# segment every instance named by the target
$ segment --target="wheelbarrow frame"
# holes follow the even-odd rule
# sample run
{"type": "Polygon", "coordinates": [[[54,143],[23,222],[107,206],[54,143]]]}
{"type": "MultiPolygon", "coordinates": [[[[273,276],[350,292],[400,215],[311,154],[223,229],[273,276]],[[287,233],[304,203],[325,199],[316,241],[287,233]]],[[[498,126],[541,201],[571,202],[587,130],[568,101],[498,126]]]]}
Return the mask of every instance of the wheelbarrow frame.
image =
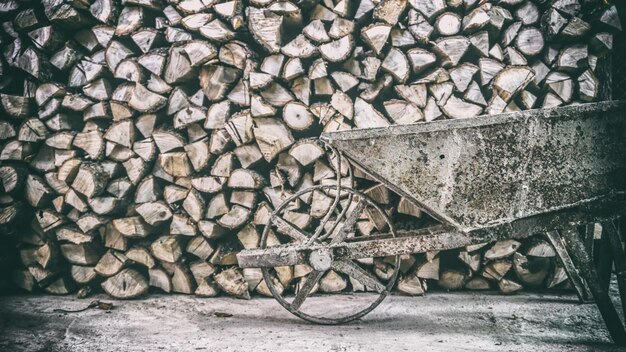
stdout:
{"type": "MultiPolygon", "coordinates": [[[[601,253],[614,259],[622,299],[626,294],[626,261],[616,220],[626,214],[625,179],[626,155],[622,138],[624,134],[624,104],[619,102],[603,102],[577,106],[488,116],[474,119],[440,121],[406,126],[327,133],[322,135],[322,141],[337,149],[353,163],[395,192],[412,200],[443,224],[419,230],[346,239],[340,243],[290,245],[242,251],[237,257],[240,267],[258,267],[265,268],[308,263],[312,254],[323,250],[331,253],[334,260],[388,256],[458,248],[474,244],[507,239],[521,239],[544,233],[553,245],[581,300],[588,301],[591,295],[598,306],[613,340],[620,345],[626,344],[624,326],[608,292],[608,284],[599,278],[592,259],[579,230],[589,224],[601,223],[604,235],[611,247],[611,253],[601,253]],[[387,157],[391,163],[413,163],[408,171],[428,174],[419,181],[436,178],[437,173],[453,169],[466,182],[445,198],[438,196],[446,185],[423,184],[385,165],[379,166],[374,159],[362,155],[387,157]],[[518,202],[507,208],[506,199],[499,199],[491,193],[474,204],[474,208],[463,207],[463,198],[476,198],[471,194],[488,186],[491,176],[496,189],[509,190],[511,183],[520,182],[524,192],[540,197],[536,191],[548,193],[563,188],[563,197],[542,198],[538,203],[522,199],[508,200],[518,202]],[[549,178],[537,181],[527,156],[519,157],[527,168],[517,175],[494,176],[496,168],[509,168],[501,155],[491,153],[525,146],[508,144],[532,141],[532,149],[538,159],[539,176],[549,178]],[[467,143],[469,150],[474,145],[481,154],[478,162],[485,170],[465,162],[441,165],[432,160],[450,143],[467,143]],[[580,158],[564,164],[562,160],[544,161],[560,148],[569,149],[564,157],[580,158]],[[417,147],[426,155],[402,155],[402,148],[417,147]],[[552,175],[551,165],[567,167],[566,174],[552,175]],[[579,186],[574,182],[588,182],[579,186]],[[590,137],[580,137],[589,132],[590,137]],[[495,146],[483,149],[484,145],[495,146]]],[[[510,194],[519,195],[521,190],[515,189],[510,194]]]]}

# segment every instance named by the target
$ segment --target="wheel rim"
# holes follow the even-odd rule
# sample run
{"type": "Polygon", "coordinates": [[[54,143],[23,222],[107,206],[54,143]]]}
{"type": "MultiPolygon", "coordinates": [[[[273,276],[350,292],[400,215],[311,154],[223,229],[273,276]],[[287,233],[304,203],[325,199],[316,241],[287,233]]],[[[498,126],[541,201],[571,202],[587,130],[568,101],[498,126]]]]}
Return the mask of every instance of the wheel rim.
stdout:
{"type": "MultiPolygon", "coordinates": [[[[296,294],[290,303],[274,283],[274,277],[272,273],[272,268],[262,268],[263,278],[272,295],[286,310],[303,319],[314,323],[332,325],[346,323],[362,317],[377,307],[387,296],[395,284],[400,270],[400,256],[393,256],[393,272],[385,285],[379,281],[376,285],[378,295],[375,300],[371,301],[371,295],[368,295],[368,303],[361,309],[356,310],[351,314],[347,314],[337,317],[320,316],[303,311],[302,305],[312,294],[303,291],[304,296],[296,294]],[[299,298],[301,302],[296,302],[299,298]]],[[[286,199],[272,214],[262,233],[260,247],[267,248],[267,240],[273,226],[278,226],[273,220],[294,201],[304,194],[316,191],[337,191],[337,185],[318,185],[298,192],[286,199]]],[[[365,203],[364,207],[356,216],[360,215],[367,208],[372,209],[380,214],[384,220],[392,237],[397,237],[392,223],[385,211],[368,196],[363,193],[347,187],[340,187],[340,194],[335,195],[338,199],[349,195],[350,199],[356,198],[365,203]]],[[[365,270],[351,260],[336,260],[332,258],[333,270],[337,267],[355,274],[365,270]]],[[[318,271],[314,270],[307,275],[303,285],[305,291],[307,287],[317,284],[328,271],[318,271]],[[316,276],[311,278],[311,274],[316,276]]],[[[345,214],[352,204],[350,202],[340,214],[345,214]]],[[[303,229],[299,229],[310,238],[311,232],[303,229]]],[[[319,243],[330,236],[320,236],[320,240],[313,243],[319,243]]],[[[335,230],[337,224],[333,223],[331,229],[335,230]]],[[[377,280],[376,276],[368,273],[368,275],[377,280]]],[[[328,212],[337,211],[331,207],[328,212]]],[[[334,222],[338,222],[343,219],[339,217],[334,222]]],[[[364,286],[371,288],[364,283],[360,283],[364,286]]],[[[344,271],[339,270],[342,274],[346,275],[344,271]]],[[[347,215],[346,219],[351,216],[347,215]]]]}

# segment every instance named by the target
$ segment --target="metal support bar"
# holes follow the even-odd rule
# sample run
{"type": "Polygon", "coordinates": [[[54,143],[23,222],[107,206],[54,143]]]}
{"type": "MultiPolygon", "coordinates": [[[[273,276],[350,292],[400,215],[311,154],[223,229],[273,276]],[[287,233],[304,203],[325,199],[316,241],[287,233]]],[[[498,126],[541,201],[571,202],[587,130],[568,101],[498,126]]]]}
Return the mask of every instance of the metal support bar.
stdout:
{"type": "Polygon", "coordinates": [[[608,330],[613,340],[617,345],[626,346],[626,331],[617,311],[609,295],[608,291],[603,288],[599,281],[598,276],[590,257],[578,233],[575,228],[564,228],[560,233],[553,232],[552,236],[564,245],[571,258],[575,268],[583,279],[587,282],[600,312],[604,320],[608,330]]]}
{"type": "Polygon", "coordinates": [[[576,292],[581,303],[590,303],[594,301],[590,297],[590,291],[580,274],[568,252],[561,236],[558,231],[554,230],[555,231],[547,231],[546,236],[556,250],[558,257],[570,280],[576,292]]]}
{"type": "Polygon", "coordinates": [[[624,315],[626,318],[626,257],[618,229],[613,222],[608,222],[603,224],[603,228],[606,228],[607,234],[612,250],[615,265],[617,280],[624,315]]]}
{"type": "Polygon", "coordinates": [[[458,248],[474,244],[495,240],[496,238],[488,235],[484,236],[473,236],[441,226],[432,226],[434,227],[414,231],[409,235],[394,238],[386,235],[370,236],[351,239],[345,242],[327,245],[323,244],[305,245],[287,245],[267,248],[242,251],[237,256],[239,266],[243,268],[250,267],[273,267],[308,263],[308,258],[310,253],[317,250],[332,250],[334,259],[355,259],[391,256],[404,254],[419,253],[435,250],[444,250],[458,248]]]}
{"type": "Polygon", "coordinates": [[[604,289],[608,291],[610,284],[611,277],[613,266],[613,254],[610,236],[608,228],[610,222],[602,222],[602,235],[598,245],[597,257],[596,264],[596,268],[600,282],[604,289]]]}

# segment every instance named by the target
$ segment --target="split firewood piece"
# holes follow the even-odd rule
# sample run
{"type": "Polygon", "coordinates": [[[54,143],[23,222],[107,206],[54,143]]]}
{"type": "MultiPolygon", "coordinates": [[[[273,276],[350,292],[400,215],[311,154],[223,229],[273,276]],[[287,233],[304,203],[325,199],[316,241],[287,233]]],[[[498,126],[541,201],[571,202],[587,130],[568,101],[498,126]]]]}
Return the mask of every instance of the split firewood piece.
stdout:
{"type": "Polygon", "coordinates": [[[323,58],[328,61],[333,62],[342,62],[346,60],[352,53],[354,44],[351,35],[346,35],[339,39],[323,44],[319,46],[319,51],[323,58]]]}
{"type": "Polygon", "coordinates": [[[567,273],[563,267],[559,264],[554,265],[553,269],[550,273],[546,280],[546,288],[553,288],[561,284],[568,282],[568,277],[567,273]]]}
{"type": "Polygon", "coordinates": [[[311,40],[317,43],[325,43],[331,40],[326,30],[322,21],[317,19],[310,22],[304,27],[302,31],[305,36],[311,40]]]}
{"type": "Polygon", "coordinates": [[[560,51],[556,63],[556,67],[561,70],[566,71],[571,71],[579,69],[584,67],[588,65],[588,46],[585,44],[576,44],[564,48],[560,51]]]}
{"type": "Polygon", "coordinates": [[[251,214],[250,210],[244,207],[238,205],[234,205],[230,208],[229,212],[224,215],[218,220],[218,224],[222,227],[229,229],[235,229],[240,227],[245,224],[248,220],[251,214]]]}
{"type": "Polygon", "coordinates": [[[513,266],[516,274],[521,283],[529,287],[542,287],[544,282],[550,271],[551,263],[550,258],[531,257],[527,257],[518,252],[513,255],[513,266]]]}
{"type": "Polygon", "coordinates": [[[128,101],[129,106],[135,110],[140,112],[147,113],[155,112],[165,106],[167,102],[166,98],[158,94],[152,92],[137,82],[132,90],[130,98],[128,101]]]}
{"type": "Polygon", "coordinates": [[[480,58],[479,62],[481,85],[484,86],[490,83],[497,74],[499,72],[505,68],[505,65],[498,61],[493,59],[487,58],[480,58]]]}
{"type": "Polygon", "coordinates": [[[457,290],[462,288],[465,284],[469,278],[468,272],[461,270],[456,270],[451,268],[449,269],[444,269],[440,274],[438,279],[437,284],[441,287],[448,290],[457,290]]]}
{"type": "Polygon", "coordinates": [[[94,265],[100,260],[101,254],[101,247],[94,242],[87,242],[83,243],[77,244],[68,243],[60,245],[60,249],[61,253],[66,260],[72,264],[77,265],[94,265]]]}
{"type": "Polygon", "coordinates": [[[109,278],[101,284],[102,287],[105,292],[115,298],[120,299],[132,299],[147,293],[148,289],[148,282],[142,274],[133,269],[125,269],[115,275],[109,278]]]}
{"type": "Polygon", "coordinates": [[[407,0],[384,0],[379,3],[375,6],[373,13],[373,19],[383,21],[393,26],[397,24],[401,14],[402,14],[407,4],[407,0]]]}
{"type": "Polygon", "coordinates": [[[297,160],[299,164],[303,166],[307,166],[313,163],[317,160],[324,155],[324,151],[321,145],[314,140],[302,139],[294,144],[289,150],[289,154],[297,160]]]}
{"type": "Polygon", "coordinates": [[[410,0],[409,2],[412,7],[417,10],[425,16],[426,16],[429,21],[432,21],[434,18],[445,10],[447,6],[445,0],[410,0]]]}
{"type": "Polygon", "coordinates": [[[140,205],[136,209],[137,213],[150,225],[157,225],[171,219],[172,215],[170,208],[163,202],[159,201],[154,202],[147,202],[140,205]]]}
{"type": "MultiPolygon", "coordinates": [[[[198,228],[201,234],[207,238],[211,239],[215,239],[219,238],[229,232],[219,225],[212,221],[203,220],[198,222],[198,228]]],[[[209,206],[207,210],[210,210],[209,206]]]]}
{"type": "Polygon", "coordinates": [[[63,226],[56,229],[55,232],[56,238],[60,241],[68,241],[72,243],[78,244],[88,242],[92,242],[94,235],[93,233],[85,233],[77,228],[69,226],[63,226]]]}
{"type": "Polygon", "coordinates": [[[383,69],[391,74],[397,82],[403,83],[408,79],[410,72],[409,63],[407,58],[401,50],[394,47],[392,47],[383,61],[381,67],[383,69]]]}
{"type": "Polygon", "coordinates": [[[499,288],[501,293],[506,294],[511,294],[520,290],[524,287],[523,286],[516,282],[508,279],[503,279],[498,282],[498,286],[499,288]]]}
{"type": "Polygon", "coordinates": [[[115,275],[119,272],[126,266],[129,261],[127,257],[122,253],[113,250],[109,250],[102,256],[96,265],[94,269],[98,274],[105,277],[109,277],[115,275]]]}
{"type": "Polygon", "coordinates": [[[115,219],[112,222],[115,229],[125,236],[131,238],[144,238],[151,234],[154,230],[151,226],[144,222],[142,218],[137,216],[115,219]]]}
{"type": "Polygon", "coordinates": [[[485,260],[492,260],[505,258],[510,256],[518,250],[521,244],[517,241],[513,240],[505,240],[501,241],[497,241],[484,255],[485,260]]]}
{"type": "Polygon", "coordinates": [[[235,37],[235,33],[224,23],[218,19],[214,19],[200,28],[199,31],[201,35],[208,39],[212,41],[221,42],[225,42],[230,40],[235,37]]]}
{"type": "Polygon", "coordinates": [[[480,269],[481,265],[481,261],[482,257],[480,253],[471,253],[465,250],[459,252],[458,258],[465,264],[474,272],[476,272],[480,269]]]}
{"type": "Polygon", "coordinates": [[[187,213],[193,220],[198,221],[203,218],[205,210],[205,203],[204,199],[199,192],[194,189],[192,189],[188,192],[187,196],[183,202],[183,208],[187,213]]]}
{"type": "Polygon", "coordinates": [[[486,106],[487,104],[480,87],[476,81],[472,81],[466,91],[463,97],[464,100],[477,104],[481,106],[486,106]]]}
{"type": "Polygon", "coordinates": [[[522,90],[531,82],[534,77],[534,73],[530,68],[523,66],[518,66],[514,67],[508,67],[498,72],[498,73],[493,80],[493,87],[498,95],[506,102],[509,102],[516,94],[522,90]]]}
{"type": "Polygon", "coordinates": [[[460,92],[465,92],[469,86],[473,79],[475,75],[479,70],[478,66],[468,63],[463,63],[451,69],[449,72],[450,77],[456,88],[460,92]]]}
{"type": "Polygon", "coordinates": [[[407,101],[412,103],[416,105],[417,107],[422,108],[426,107],[427,97],[427,89],[425,84],[412,84],[410,85],[396,85],[394,88],[398,95],[407,101]]]}
{"type": "Polygon", "coordinates": [[[280,51],[282,44],[283,22],[283,16],[278,15],[270,11],[250,6],[246,8],[248,20],[248,27],[254,38],[261,45],[270,53],[277,53],[280,51]]]}
{"type": "Polygon", "coordinates": [[[265,179],[261,175],[254,171],[246,169],[237,169],[232,172],[228,180],[227,186],[231,188],[238,189],[250,189],[257,190],[263,188],[265,183],[265,179]]]}
{"type": "Polygon", "coordinates": [[[224,99],[229,91],[235,84],[239,80],[241,73],[240,69],[220,65],[210,64],[204,66],[201,68],[199,77],[200,81],[200,86],[208,100],[212,102],[220,101],[224,99]]]}
{"type": "Polygon", "coordinates": [[[470,42],[466,37],[458,36],[452,36],[454,37],[441,38],[436,41],[433,49],[439,56],[442,61],[443,67],[449,67],[456,66],[467,52],[470,44],[470,42]]]}
{"type": "Polygon", "coordinates": [[[294,130],[299,131],[303,131],[307,130],[312,127],[315,121],[312,114],[306,105],[299,102],[288,102],[283,108],[283,119],[288,127],[294,130]]]}
{"type": "Polygon", "coordinates": [[[153,256],[157,259],[164,262],[169,263],[175,263],[182,255],[182,249],[179,237],[175,236],[162,236],[152,243],[150,247],[153,256]]]}
{"type": "Polygon", "coordinates": [[[386,118],[371,105],[361,98],[357,97],[354,104],[354,122],[357,128],[364,128],[385,127],[389,125],[389,123],[386,118]]]}
{"type": "Polygon", "coordinates": [[[174,264],[174,268],[172,278],[171,276],[172,292],[187,294],[191,294],[195,291],[195,287],[194,282],[192,277],[186,269],[180,264],[174,264]]]}
{"type": "Polygon", "coordinates": [[[491,262],[487,264],[483,267],[482,276],[488,279],[492,279],[498,281],[500,281],[513,265],[511,261],[506,259],[502,259],[500,260],[496,260],[491,262]]]}
{"type": "Polygon", "coordinates": [[[361,35],[363,39],[374,51],[376,55],[380,55],[384,47],[388,40],[391,30],[392,26],[387,24],[381,23],[376,23],[363,28],[361,31],[361,35]]]}
{"type": "Polygon", "coordinates": [[[455,96],[451,96],[447,101],[446,104],[441,107],[441,110],[448,116],[452,118],[469,118],[477,116],[481,114],[483,110],[481,106],[467,102],[455,96]]]}
{"type": "Polygon", "coordinates": [[[424,119],[424,116],[422,112],[418,107],[411,103],[404,100],[393,99],[383,103],[388,116],[393,120],[395,124],[411,124],[424,119]]]}
{"type": "Polygon", "coordinates": [[[133,247],[124,253],[126,257],[134,263],[142,265],[151,270],[156,264],[154,259],[147,249],[143,247],[133,247]]]}
{"type": "Polygon", "coordinates": [[[92,266],[84,266],[72,265],[71,270],[71,276],[74,281],[80,284],[87,284],[93,281],[97,276],[97,274],[92,266]]]}
{"type": "Polygon", "coordinates": [[[574,83],[570,76],[565,73],[555,71],[551,73],[546,77],[545,84],[551,92],[556,95],[556,103],[546,104],[547,101],[550,101],[550,94],[547,94],[544,99],[544,107],[550,107],[564,103],[570,102],[573,96],[574,83]]]}
{"type": "Polygon", "coordinates": [[[622,29],[618,11],[616,6],[612,5],[604,10],[598,19],[599,22],[620,32],[622,29]]]}
{"type": "Polygon", "coordinates": [[[46,203],[50,201],[52,197],[54,191],[49,187],[44,179],[36,175],[31,175],[29,174],[26,178],[26,182],[24,190],[26,199],[30,205],[36,208],[41,207],[46,203]]]}
{"type": "Polygon", "coordinates": [[[108,181],[108,176],[100,164],[92,163],[85,163],[81,164],[77,173],[73,180],[71,187],[76,191],[80,193],[89,199],[93,197],[97,196],[103,192],[108,181]]]}
{"type": "Polygon", "coordinates": [[[158,159],[159,164],[163,171],[170,175],[174,177],[186,177],[190,176],[193,172],[192,166],[186,153],[184,152],[169,152],[171,153],[159,154],[158,159]]]}
{"type": "Polygon", "coordinates": [[[294,139],[289,129],[279,120],[272,118],[254,118],[254,135],[258,146],[266,161],[272,161],[279,153],[288,148],[294,143],[294,139]]]}
{"type": "Polygon", "coordinates": [[[209,278],[204,278],[196,281],[199,283],[194,293],[195,295],[201,297],[214,297],[219,294],[220,290],[218,286],[213,279],[209,278]]]}
{"type": "Polygon", "coordinates": [[[421,208],[418,206],[412,201],[404,197],[401,197],[400,201],[398,202],[397,209],[398,213],[410,215],[414,217],[419,218],[421,217],[423,212],[421,208]]]}
{"type": "Polygon", "coordinates": [[[250,291],[254,291],[261,282],[263,280],[263,276],[262,271],[260,268],[244,268],[243,271],[243,275],[248,285],[249,292],[250,291]]]}
{"type": "Polygon", "coordinates": [[[472,33],[481,29],[488,25],[490,21],[489,15],[484,7],[479,7],[474,9],[466,15],[463,19],[462,23],[464,31],[472,33]]]}
{"type": "Polygon", "coordinates": [[[23,265],[28,266],[35,264],[39,265],[45,269],[53,267],[55,263],[56,264],[58,256],[58,251],[56,246],[51,243],[47,243],[38,247],[21,249],[19,252],[21,261],[23,265]]]}
{"type": "Polygon", "coordinates": [[[301,34],[281,48],[281,52],[285,55],[292,58],[298,58],[305,59],[310,57],[317,53],[317,47],[310,42],[305,36],[301,34]]]}
{"type": "Polygon", "coordinates": [[[577,79],[578,83],[578,95],[580,99],[586,102],[590,102],[594,101],[598,97],[599,91],[599,82],[591,69],[588,69],[581,74],[577,79]]]}
{"type": "Polygon", "coordinates": [[[319,281],[319,288],[322,292],[331,293],[335,293],[343,291],[347,286],[347,280],[343,278],[340,274],[333,270],[329,270],[319,281]]]}
{"type": "Polygon", "coordinates": [[[174,213],[172,219],[169,229],[170,234],[172,235],[195,236],[197,232],[197,228],[196,223],[193,219],[185,214],[179,213],[174,213]]]}
{"type": "Polygon", "coordinates": [[[430,261],[426,260],[416,266],[415,275],[423,279],[427,279],[440,280],[440,259],[437,257],[430,261]]]}
{"type": "Polygon", "coordinates": [[[294,98],[291,92],[278,83],[275,82],[270,84],[267,88],[263,89],[260,93],[264,100],[273,106],[278,107],[282,107],[286,104],[294,99],[294,98]]]}
{"type": "Polygon", "coordinates": [[[74,146],[86,152],[88,157],[93,160],[97,160],[102,158],[105,148],[105,143],[103,138],[101,132],[94,130],[90,131],[77,133],[74,138],[73,143],[74,146]]]}
{"type": "Polygon", "coordinates": [[[223,291],[229,294],[238,298],[249,299],[251,298],[249,293],[247,281],[245,279],[240,269],[233,267],[222,271],[214,276],[215,281],[223,291]]]}
{"type": "Polygon", "coordinates": [[[413,273],[408,275],[404,276],[398,280],[397,289],[401,292],[408,295],[413,296],[420,296],[425,294],[426,288],[426,284],[415,275],[413,273]]]}
{"type": "Polygon", "coordinates": [[[461,28],[462,21],[460,16],[455,13],[451,12],[445,12],[438,17],[435,21],[434,27],[440,35],[445,36],[450,36],[458,34],[461,28]]]}
{"type": "Polygon", "coordinates": [[[537,55],[541,53],[544,47],[544,41],[542,33],[536,28],[532,27],[528,27],[521,30],[518,34],[515,40],[515,47],[523,54],[528,57],[532,57],[537,55]]]}
{"type": "Polygon", "coordinates": [[[223,193],[218,193],[209,200],[207,207],[206,218],[213,219],[219,216],[226,214],[230,209],[226,201],[225,197],[223,193]]]}
{"type": "Polygon", "coordinates": [[[159,268],[149,269],[149,286],[158,288],[162,290],[167,293],[169,293],[172,291],[172,287],[171,278],[165,270],[159,268]]]}
{"type": "Polygon", "coordinates": [[[544,240],[535,238],[530,243],[526,250],[526,256],[545,258],[552,258],[556,256],[556,252],[554,248],[551,244],[544,240]]]}
{"type": "MultiPolygon", "coordinates": [[[[206,176],[204,177],[196,177],[191,180],[191,184],[193,188],[201,192],[206,193],[216,193],[223,189],[224,183],[224,179],[221,177],[206,176]]],[[[188,192],[185,190],[185,197],[188,192]]]]}
{"type": "Polygon", "coordinates": [[[472,290],[488,290],[492,287],[491,286],[488,280],[480,276],[475,276],[473,277],[467,281],[464,287],[467,289],[472,290]]]}

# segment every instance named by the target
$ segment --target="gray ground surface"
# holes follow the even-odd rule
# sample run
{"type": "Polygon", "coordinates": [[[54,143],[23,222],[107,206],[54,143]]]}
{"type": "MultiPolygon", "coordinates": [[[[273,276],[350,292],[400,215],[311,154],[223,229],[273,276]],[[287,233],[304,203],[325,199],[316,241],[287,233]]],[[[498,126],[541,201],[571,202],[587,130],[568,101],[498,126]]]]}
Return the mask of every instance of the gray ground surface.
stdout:
{"type": "MultiPolygon", "coordinates": [[[[526,293],[510,296],[462,293],[431,293],[424,297],[392,296],[362,320],[342,326],[319,326],[306,323],[289,314],[272,299],[258,298],[248,301],[225,298],[203,299],[179,295],[152,295],[144,300],[114,301],[115,309],[108,313],[98,310],[69,314],[53,313],[54,308],[76,309],[86,306],[91,299],[110,300],[102,295],[82,301],[71,297],[37,296],[22,296],[0,297],[0,351],[296,351],[504,351],[619,351],[611,343],[601,318],[593,304],[579,305],[574,295],[526,293]],[[216,317],[215,312],[231,313],[233,317],[216,317]]],[[[357,296],[312,297],[307,303],[320,307],[340,307],[352,304],[357,296]]]]}

